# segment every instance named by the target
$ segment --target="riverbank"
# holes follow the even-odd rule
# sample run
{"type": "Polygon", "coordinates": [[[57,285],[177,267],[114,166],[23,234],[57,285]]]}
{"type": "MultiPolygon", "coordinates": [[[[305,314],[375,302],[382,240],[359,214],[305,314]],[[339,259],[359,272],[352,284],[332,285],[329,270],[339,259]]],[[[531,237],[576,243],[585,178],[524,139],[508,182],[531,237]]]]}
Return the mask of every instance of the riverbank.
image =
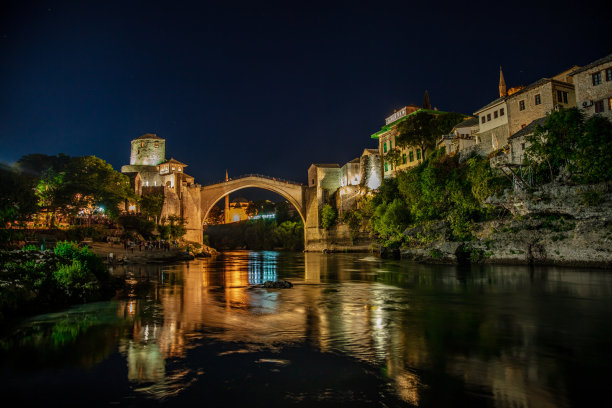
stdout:
{"type": "Polygon", "coordinates": [[[46,312],[75,304],[110,299],[122,285],[122,281],[111,276],[102,259],[87,247],[78,248],[76,244],[68,242],[59,242],[53,250],[39,251],[34,246],[19,250],[0,250],[0,321],[30,314],[46,312]]]}
{"type": "Polygon", "coordinates": [[[194,253],[194,249],[187,251],[183,248],[179,248],[173,247],[168,250],[161,249],[145,250],[140,250],[137,246],[134,250],[130,249],[126,250],[121,243],[101,243],[96,242],[87,244],[91,250],[103,259],[106,264],[144,264],[169,263],[188,260],[192,260],[197,257],[207,257],[216,255],[217,251],[213,248],[205,246],[196,250],[199,252],[194,253]]]}
{"type": "Polygon", "coordinates": [[[488,204],[506,209],[508,214],[505,218],[474,224],[474,239],[470,241],[454,242],[448,239],[448,225],[443,222],[436,222],[405,230],[404,235],[412,245],[401,248],[401,257],[427,263],[461,263],[558,265],[562,266],[589,267],[612,269],[612,188],[608,183],[586,186],[563,185],[552,183],[533,191],[505,192],[504,196],[488,198],[488,204]]]}

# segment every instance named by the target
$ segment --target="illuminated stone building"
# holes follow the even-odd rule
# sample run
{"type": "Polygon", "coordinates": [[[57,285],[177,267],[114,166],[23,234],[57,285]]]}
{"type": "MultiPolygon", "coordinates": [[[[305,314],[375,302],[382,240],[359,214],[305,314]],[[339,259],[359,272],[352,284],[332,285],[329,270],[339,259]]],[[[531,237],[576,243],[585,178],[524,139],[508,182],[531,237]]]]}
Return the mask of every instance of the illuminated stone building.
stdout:
{"type": "Polygon", "coordinates": [[[567,75],[562,75],[552,78],[543,78],[527,86],[508,97],[506,102],[508,107],[508,122],[510,135],[514,134],[535,120],[544,117],[553,110],[563,108],[568,108],[576,106],[576,98],[573,84],[554,78],[567,78],[567,75]]]}
{"type": "Polygon", "coordinates": [[[474,113],[478,121],[478,132],[474,135],[476,148],[480,154],[485,155],[502,147],[506,144],[510,135],[508,117],[508,111],[506,85],[501,66],[500,68],[499,93],[499,97],[476,111],[474,113]]]}
{"type": "Polygon", "coordinates": [[[317,205],[320,210],[325,204],[333,204],[341,215],[345,211],[356,208],[356,200],[365,194],[378,188],[382,181],[382,176],[380,162],[380,156],[377,149],[364,149],[360,157],[354,159],[341,166],[336,163],[315,163],[310,166],[308,172],[308,187],[316,188],[317,205]]]}
{"type": "Polygon", "coordinates": [[[612,54],[611,54],[574,71],[569,75],[573,80],[575,87],[577,106],[585,112],[587,116],[591,116],[595,114],[599,114],[612,120],[612,54]]]}
{"type": "Polygon", "coordinates": [[[469,118],[458,124],[452,129],[450,134],[451,138],[451,143],[450,148],[446,151],[450,154],[454,154],[461,151],[469,151],[475,148],[476,144],[476,135],[479,129],[478,118],[473,117],[469,118]]]}
{"type": "Polygon", "coordinates": [[[415,166],[423,161],[423,156],[420,148],[414,146],[398,149],[400,157],[399,164],[395,165],[391,160],[384,158],[397,147],[396,142],[397,131],[396,126],[418,112],[428,112],[436,114],[444,113],[436,110],[424,109],[414,105],[408,105],[396,111],[391,115],[385,119],[385,125],[377,132],[371,135],[371,139],[378,139],[379,145],[379,154],[381,158],[381,171],[385,178],[395,177],[397,171],[404,170],[415,166]]]}
{"type": "MultiPolygon", "coordinates": [[[[166,220],[171,216],[177,216],[185,219],[187,232],[185,239],[201,243],[200,206],[200,186],[196,184],[194,178],[184,172],[186,164],[172,158],[167,161],[165,157],[165,139],[153,134],[145,134],[131,141],[130,164],[122,166],[121,172],[129,177],[133,188],[137,195],[162,194],[164,198],[160,219],[166,220]]],[[[130,205],[128,211],[138,210],[134,206],[130,205]]]]}
{"type": "Polygon", "coordinates": [[[131,141],[131,147],[130,164],[122,166],[121,171],[135,181],[134,186],[135,191],[140,195],[142,194],[142,187],[180,187],[180,183],[190,184],[194,184],[194,178],[184,173],[184,168],[188,166],[172,158],[169,160],[165,160],[165,139],[161,138],[154,134],[145,134],[131,141]],[[135,174],[139,174],[139,180],[136,180],[135,174]]]}

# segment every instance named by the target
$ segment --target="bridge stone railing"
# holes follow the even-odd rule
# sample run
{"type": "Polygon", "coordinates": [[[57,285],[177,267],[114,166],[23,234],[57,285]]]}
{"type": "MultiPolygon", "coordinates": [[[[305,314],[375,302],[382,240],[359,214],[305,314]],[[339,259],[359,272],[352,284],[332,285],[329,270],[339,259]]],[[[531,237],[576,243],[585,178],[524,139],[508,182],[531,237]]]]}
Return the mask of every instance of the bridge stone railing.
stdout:
{"type": "Polygon", "coordinates": [[[281,178],[273,177],[268,176],[259,174],[246,174],[238,177],[231,178],[228,180],[223,179],[218,181],[204,184],[202,184],[202,187],[210,186],[211,185],[220,184],[231,181],[235,181],[241,179],[251,177],[255,177],[262,178],[270,180],[299,186],[303,186],[305,184],[281,178]]]}

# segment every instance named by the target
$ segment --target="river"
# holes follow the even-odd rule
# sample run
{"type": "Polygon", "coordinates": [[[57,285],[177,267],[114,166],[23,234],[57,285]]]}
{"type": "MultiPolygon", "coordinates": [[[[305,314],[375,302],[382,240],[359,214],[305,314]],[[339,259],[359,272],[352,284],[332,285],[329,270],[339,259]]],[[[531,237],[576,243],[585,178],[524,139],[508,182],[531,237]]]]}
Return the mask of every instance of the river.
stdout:
{"type": "Polygon", "coordinates": [[[588,406],[606,395],[612,357],[612,274],[605,271],[544,267],[504,266],[461,267],[421,265],[406,261],[377,259],[367,254],[333,254],[237,251],[224,253],[218,257],[173,265],[125,266],[112,271],[127,280],[128,290],[111,301],[80,305],[61,312],[35,316],[4,330],[0,342],[0,394],[6,402],[15,399],[22,405],[56,406],[242,406],[452,406],[545,407],[588,406]],[[295,285],[290,290],[266,289],[256,286],[267,280],[287,279],[295,285]]]}

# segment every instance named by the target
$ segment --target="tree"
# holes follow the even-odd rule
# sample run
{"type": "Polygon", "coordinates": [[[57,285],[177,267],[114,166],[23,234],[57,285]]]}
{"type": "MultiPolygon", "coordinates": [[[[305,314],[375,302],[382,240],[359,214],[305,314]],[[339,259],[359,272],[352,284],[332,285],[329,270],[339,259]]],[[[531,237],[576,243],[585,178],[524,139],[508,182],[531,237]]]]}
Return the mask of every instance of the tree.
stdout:
{"type": "Polygon", "coordinates": [[[534,133],[526,138],[530,145],[527,149],[527,161],[538,173],[547,172],[550,182],[563,170],[567,170],[569,177],[575,181],[586,183],[593,183],[612,179],[612,124],[609,120],[597,115],[586,120],[582,111],[576,108],[552,111],[547,117],[544,125],[536,126],[534,133]]]}
{"type": "Polygon", "coordinates": [[[594,183],[612,180],[612,122],[609,120],[599,115],[595,115],[586,121],[584,127],[584,133],[577,143],[577,153],[572,164],[576,175],[576,180],[586,183],[594,183]]]}
{"type": "Polygon", "coordinates": [[[335,222],[337,217],[337,213],[335,209],[330,205],[329,204],[325,204],[322,209],[321,214],[321,227],[325,229],[329,229],[335,222]]]}
{"type": "Polygon", "coordinates": [[[141,213],[147,217],[157,219],[160,217],[163,205],[164,200],[164,196],[161,194],[151,194],[147,195],[143,195],[141,198],[140,207],[141,213]]]}
{"type": "Polygon", "coordinates": [[[8,223],[25,220],[37,210],[36,199],[33,187],[34,179],[13,168],[4,165],[0,165],[0,180],[3,180],[0,184],[0,227],[4,227],[8,223]]]}
{"type": "Polygon", "coordinates": [[[94,156],[72,157],[66,169],[61,200],[69,204],[63,208],[68,212],[74,213],[83,208],[91,208],[100,207],[110,218],[117,218],[119,214],[119,205],[133,196],[130,186],[129,177],[114,170],[111,165],[101,159],[94,156]]]}
{"type": "Polygon", "coordinates": [[[185,226],[185,220],[181,217],[173,215],[168,217],[169,225],[169,237],[173,239],[179,239],[185,235],[186,231],[185,226]]]}
{"type": "Polygon", "coordinates": [[[209,212],[209,213],[206,219],[206,223],[210,225],[214,225],[223,224],[224,222],[224,212],[218,205],[214,205],[209,212]]]}
{"type": "Polygon", "coordinates": [[[436,143],[440,136],[448,134],[456,124],[460,123],[466,117],[458,113],[434,113],[426,111],[418,111],[396,126],[396,145],[403,148],[410,146],[415,146],[420,148],[424,160],[426,157],[426,152],[435,148],[436,143]]]}
{"type": "Polygon", "coordinates": [[[36,177],[42,177],[45,172],[52,168],[57,173],[64,171],[71,158],[68,156],[62,153],[56,156],[47,155],[45,154],[35,153],[22,156],[17,162],[16,165],[19,170],[24,173],[36,177]]]}

